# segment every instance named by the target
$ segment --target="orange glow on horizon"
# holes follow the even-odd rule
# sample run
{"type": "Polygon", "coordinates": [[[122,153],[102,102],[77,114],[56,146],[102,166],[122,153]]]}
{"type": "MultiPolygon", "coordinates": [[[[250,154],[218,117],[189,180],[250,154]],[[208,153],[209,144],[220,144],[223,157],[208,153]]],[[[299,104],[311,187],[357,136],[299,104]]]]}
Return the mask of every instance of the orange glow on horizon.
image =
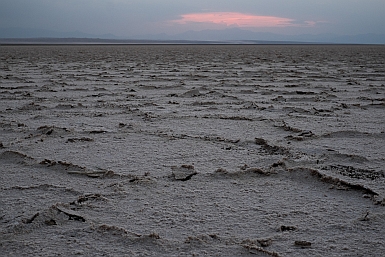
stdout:
{"type": "Polygon", "coordinates": [[[278,27],[293,26],[294,20],[286,18],[270,16],[260,16],[248,14],[239,13],[235,12],[211,12],[209,13],[194,13],[181,15],[181,19],[175,20],[173,22],[178,24],[195,23],[210,23],[224,25],[228,26],[249,27],[278,27]]]}

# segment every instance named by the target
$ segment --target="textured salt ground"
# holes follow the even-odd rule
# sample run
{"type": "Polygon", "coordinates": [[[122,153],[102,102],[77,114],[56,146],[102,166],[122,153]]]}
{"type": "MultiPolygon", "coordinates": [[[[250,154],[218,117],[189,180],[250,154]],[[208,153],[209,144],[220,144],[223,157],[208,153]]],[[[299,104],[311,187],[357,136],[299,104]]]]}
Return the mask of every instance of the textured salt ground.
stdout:
{"type": "Polygon", "coordinates": [[[381,255],[385,250],[383,235],[385,186],[384,181],[384,61],[385,49],[380,46],[97,46],[2,47],[0,76],[1,86],[1,156],[1,251],[7,255],[90,255],[215,256],[254,255],[267,256],[327,256],[381,255]]]}
{"type": "Polygon", "coordinates": [[[346,186],[322,181],[308,171],[296,170],[288,171],[278,168],[267,171],[243,167],[230,173],[222,169],[206,174],[199,173],[184,181],[175,179],[170,168],[170,175],[156,178],[149,175],[125,177],[111,174],[91,179],[77,167],[46,162],[39,164],[32,159],[13,152],[4,152],[2,158],[7,157],[5,169],[22,172],[30,181],[17,181],[18,175],[10,173],[3,186],[3,206],[7,206],[1,221],[7,225],[4,231],[2,247],[18,256],[21,244],[32,254],[44,249],[47,255],[56,254],[54,248],[71,245],[60,254],[82,253],[91,255],[100,251],[112,254],[121,254],[127,250],[137,254],[166,255],[186,250],[190,253],[214,255],[248,254],[247,246],[259,246],[258,240],[271,240],[271,244],[265,251],[286,255],[295,254],[321,254],[334,255],[363,251],[368,243],[374,248],[370,250],[373,254],[380,254],[383,249],[382,233],[385,215],[382,206],[376,205],[370,200],[371,194],[362,190],[354,190],[346,186]],[[304,249],[294,245],[295,241],[307,241],[312,243],[312,248],[304,249]],[[80,173],[73,173],[77,168],[80,173]]]}

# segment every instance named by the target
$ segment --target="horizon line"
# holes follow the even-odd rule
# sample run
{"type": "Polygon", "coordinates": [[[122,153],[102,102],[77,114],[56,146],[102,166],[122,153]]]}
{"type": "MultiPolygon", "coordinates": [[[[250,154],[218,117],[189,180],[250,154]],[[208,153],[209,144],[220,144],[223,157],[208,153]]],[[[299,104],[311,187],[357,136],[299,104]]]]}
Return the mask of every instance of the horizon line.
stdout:
{"type": "Polygon", "coordinates": [[[112,45],[124,45],[145,44],[149,44],[153,45],[157,44],[162,45],[169,44],[173,44],[216,45],[214,44],[221,45],[385,45],[385,43],[349,43],[327,42],[305,41],[279,40],[250,40],[246,39],[224,40],[206,40],[162,39],[111,39],[97,38],[75,37],[28,37],[24,38],[0,38],[0,45],[61,45],[59,44],[68,45],[80,45],[82,44],[87,45],[91,44],[112,45]]]}

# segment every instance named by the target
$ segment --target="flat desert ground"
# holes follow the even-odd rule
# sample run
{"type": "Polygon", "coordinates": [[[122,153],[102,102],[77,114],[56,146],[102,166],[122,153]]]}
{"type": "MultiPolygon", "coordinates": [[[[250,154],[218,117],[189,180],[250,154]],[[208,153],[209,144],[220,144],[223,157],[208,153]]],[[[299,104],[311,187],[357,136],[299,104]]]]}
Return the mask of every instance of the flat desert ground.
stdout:
{"type": "Polygon", "coordinates": [[[22,45],[0,46],[0,255],[5,256],[385,256],[385,46],[335,45],[22,45]]]}

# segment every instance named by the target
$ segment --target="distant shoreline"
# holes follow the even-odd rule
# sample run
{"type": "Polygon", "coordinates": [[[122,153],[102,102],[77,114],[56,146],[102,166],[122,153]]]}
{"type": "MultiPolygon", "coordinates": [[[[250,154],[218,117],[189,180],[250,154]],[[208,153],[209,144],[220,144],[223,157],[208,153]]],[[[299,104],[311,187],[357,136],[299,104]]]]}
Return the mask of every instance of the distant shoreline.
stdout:
{"type": "Polygon", "coordinates": [[[312,42],[282,41],[249,40],[239,40],[217,41],[188,40],[168,40],[124,39],[110,39],[88,38],[0,38],[0,45],[89,45],[147,45],[196,45],[384,45],[382,44],[376,44],[338,43],[312,42]]]}

